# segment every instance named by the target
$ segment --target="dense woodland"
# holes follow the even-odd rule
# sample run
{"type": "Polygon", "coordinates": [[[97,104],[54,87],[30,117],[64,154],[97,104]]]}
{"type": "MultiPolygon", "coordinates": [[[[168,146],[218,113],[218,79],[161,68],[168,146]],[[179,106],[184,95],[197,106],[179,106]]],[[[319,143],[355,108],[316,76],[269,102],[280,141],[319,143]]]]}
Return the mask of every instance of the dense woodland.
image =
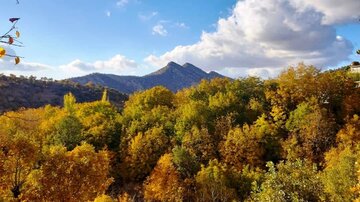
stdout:
{"type": "Polygon", "coordinates": [[[281,73],[277,78],[266,80],[250,77],[231,80],[224,78],[202,81],[199,85],[174,93],[162,86],[132,94],[121,112],[109,102],[106,90],[101,100],[87,103],[77,103],[75,95],[67,94],[64,98],[64,107],[48,106],[36,109],[27,109],[3,114],[0,119],[0,201],[142,201],[332,201],[360,201],[360,89],[345,69],[323,72],[313,67],[300,64],[281,73]]]}

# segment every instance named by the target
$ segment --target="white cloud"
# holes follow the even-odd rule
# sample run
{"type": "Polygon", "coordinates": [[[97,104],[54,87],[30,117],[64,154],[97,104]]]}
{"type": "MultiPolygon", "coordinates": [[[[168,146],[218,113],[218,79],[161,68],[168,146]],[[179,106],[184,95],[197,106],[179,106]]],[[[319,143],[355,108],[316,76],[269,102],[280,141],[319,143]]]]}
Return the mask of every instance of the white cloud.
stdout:
{"type": "Polygon", "coordinates": [[[115,55],[115,56],[105,61],[96,61],[92,63],[90,63],[84,62],[78,59],[73,61],[68,64],[59,66],[61,70],[73,72],[75,74],[87,73],[91,72],[95,72],[95,71],[103,73],[125,74],[127,75],[132,74],[136,72],[138,66],[136,62],[133,60],[128,59],[124,56],[120,55],[115,55]]]}
{"type": "Polygon", "coordinates": [[[185,23],[181,22],[177,22],[176,24],[175,22],[175,26],[179,28],[188,29],[189,28],[185,23]]]}
{"type": "Polygon", "coordinates": [[[123,7],[129,3],[129,0],[118,0],[116,4],[117,6],[122,7],[123,7]]]}
{"type": "MultiPolygon", "coordinates": [[[[335,19],[339,18],[335,13],[331,16],[322,12],[317,9],[298,3],[306,0],[261,0],[245,0],[243,1],[238,1],[232,12],[231,16],[225,19],[219,19],[216,32],[211,33],[203,32],[200,41],[192,45],[182,46],[178,46],[160,56],[151,55],[146,58],[145,61],[158,67],[163,66],[170,61],[181,63],[189,62],[199,66],[203,67],[207,70],[223,70],[227,68],[266,68],[267,72],[275,68],[284,67],[290,65],[294,65],[300,62],[321,66],[334,65],[341,61],[346,60],[352,51],[352,44],[347,40],[341,37],[337,36],[335,27],[324,23],[325,16],[335,19]]],[[[339,4],[354,4],[355,1],[349,0],[344,0],[339,4]]]]}
{"type": "Polygon", "coordinates": [[[143,21],[148,21],[152,19],[154,17],[158,15],[158,12],[154,11],[152,12],[147,14],[141,13],[138,14],[139,19],[143,21]]]}
{"type": "Polygon", "coordinates": [[[158,24],[154,26],[152,30],[152,34],[154,35],[167,36],[168,33],[164,26],[162,24],[158,24]]]}
{"type": "Polygon", "coordinates": [[[111,12],[110,11],[106,11],[106,15],[107,17],[111,17],[111,12]]]}
{"type": "Polygon", "coordinates": [[[359,19],[360,15],[360,0],[310,0],[312,1],[306,0],[292,0],[295,5],[303,9],[307,9],[312,8],[319,12],[323,14],[322,19],[323,24],[333,24],[351,22],[355,22],[359,19]]]}

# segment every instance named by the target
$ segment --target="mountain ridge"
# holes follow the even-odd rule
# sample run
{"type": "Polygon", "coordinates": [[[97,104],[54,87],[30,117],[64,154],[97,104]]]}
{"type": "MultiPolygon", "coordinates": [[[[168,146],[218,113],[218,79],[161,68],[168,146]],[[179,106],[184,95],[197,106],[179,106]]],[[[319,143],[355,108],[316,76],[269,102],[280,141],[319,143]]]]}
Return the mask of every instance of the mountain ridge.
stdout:
{"type": "MultiPolygon", "coordinates": [[[[103,92],[105,88],[93,85],[86,85],[86,86],[66,80],[58,81],[50,79],[43,79],[39,80],[32,76],[28,78],[23,76],[17,77],[15,75],[11,76],[7,76],[0,74],[0,114],[9,111],[17,110],[21,108],[35,108],[42,107],[46,105],[59,106],[63,106],[63,96],[70,92],[75,96],[78,102],[90,102],[102,99],[103,92]]],[[[109,101],[120,110],[123,106],[125,101],[128,99],[128,95],[119,92],[113,89],[108,88],[109,101]]]]}
{"type": "Polygon", "coordinates": [[[115,89],[121,92],[130,94],[139,91],[144,90],[160,85],[165,87],[174,92],[190,86],[198,84],[201,80],[206,79],[208,80],[219,77],[226,77],[214,71],[208,73],[199,68],[192,64],[188,63],[181,65],[174,62],[169,62],[166,66],[158,70],[146,75],[142,76],[124,76],[112,74],[108,74],[94,73],[84,76],[80,77],[76,77],[68,79],[68,80],[79,83],[83,85],[90,82],[91,83],[115,89]]]}

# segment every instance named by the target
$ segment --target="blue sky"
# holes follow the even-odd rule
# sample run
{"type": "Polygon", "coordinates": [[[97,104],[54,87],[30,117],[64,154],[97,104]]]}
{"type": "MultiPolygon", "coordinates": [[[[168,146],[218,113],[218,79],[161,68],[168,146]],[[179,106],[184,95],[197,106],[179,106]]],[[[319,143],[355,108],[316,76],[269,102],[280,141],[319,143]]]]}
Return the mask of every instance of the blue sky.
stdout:
{"type": "Polygon", "coordinates": [[[26,46],[22,48],[13,48],[17,54],[25,57],[21,65],[15,66],[5,59],[1,64],[0,71],[8,74],[10,73],[51,77],[57,79],[83,75],[93,72],[99,72],[119,74],[143,75],[161,67],[171,60],[181,63],[190,62],[208,71],[214,70],[232,77],[249,75],[272,76],[285,67],[302,61],[325,68],[348,63],[359,58],[353,54],[355,49],[360,47],[360,23],[357,19],[360,2],[356,0],[340,1],[344,6],[338,6],[326,0],[316,0],[314,4],[306,0],[246,0],[242,1],[230,0],[119,0],[21,0],[19,5],[10,0],[2,3],[0,15],[0,32],[4,33],[11,24],[6,20],[10,17],[21,17],[17,27],[21,33],[21,40],[26,46]]]}

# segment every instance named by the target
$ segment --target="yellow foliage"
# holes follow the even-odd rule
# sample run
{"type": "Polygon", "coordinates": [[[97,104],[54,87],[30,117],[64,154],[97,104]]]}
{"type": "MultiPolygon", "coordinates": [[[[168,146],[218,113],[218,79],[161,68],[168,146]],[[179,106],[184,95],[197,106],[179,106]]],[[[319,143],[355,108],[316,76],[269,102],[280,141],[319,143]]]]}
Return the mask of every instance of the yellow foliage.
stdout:
{"type": "Polygon", "coordinates": [[[67,151],[65,147],[53,146],[46,152],[45,159],[39,170],[34,170],[32,174],[33,179],[28,181],[25,185],[25,192],[21,195],[22,200],[37,201],[69,201],[69,202],[93,200],[99,195],[103,194],[113,180],[108,177],[109,169],[109,155],[107,151],[103,151],[95,152],[94,148],[90,145],[84,144],[71,151],[67,151]]]}
{"type": "Polygon", "coordinates": [[[95,198],[94,202],[116,202],[109,196],[104,194],[95,198]]]}
{"type": "Polygon", "coordinates": [[[262,158],[264,154],[264,149],[261,144],[264,133],[258,132],[255,128],[255,126],[252,127],[246,124],[241,128],[235,128],[230,130],[224,142],[221,147],[220,151],[224,162],[229,165],[233,166],[240,170],[247,164],[253,166],[258,166],[262,164],[262,158]]]}
{"type": "Polygon", "coordinates": [[[337,141],[342,147],[349,146],[356,147],[360,142],[360,119],[358,115],[354,115],[352,119],[345,125],[343,129],[340,130],[337,134],[337,141]]]}
{"type": "Polygon", "coordinates": [[[140,133],[131,140],[126,152],[126,156],[124,160],[125,160],[123,166],[125,167],[126,171],[125,177],[129,178],[133,180],[138,180],[143,178],[149,174],[153,168],[160,157],[165,153],[168,146],[169,139],[166,137],[162,128],[152,128],[144,133],[140,133]]]}
{"type": "Polygon", "coordinates": [[[229,172],[228,172],[227,168],[216,160],[210,160],[208,167],[203,166],[196,176],[195,179],[196,179],[197,189],[196,196],[199,201],[229,201],[236,200],[235,190],[229,186],[230,184],[229,172]]]}
{"type": "Polygon", "coordinates": [[[198,159],[200,163],[206,163],[210,160],[216,157],[216,152],[215,154],[216,149],[215,142],[213,136],[209,134],[208,130],[204,128],[200,129],[196,128],[198,127],[193,127],[191,131],[186,133],[182,140],[182,144],[183,146],[190,154],[194,156],[198,159]]]}
{"type": "Polygon", "coordinates": [[[149,177],[144,184],[144,196],[145,200],[154,201],[183,201],[184,190],[184,186],[180,178],[180,173],[176,169],[172,161],[172,154],[165,154],[158,161],[156,166],[149,177]]]}

